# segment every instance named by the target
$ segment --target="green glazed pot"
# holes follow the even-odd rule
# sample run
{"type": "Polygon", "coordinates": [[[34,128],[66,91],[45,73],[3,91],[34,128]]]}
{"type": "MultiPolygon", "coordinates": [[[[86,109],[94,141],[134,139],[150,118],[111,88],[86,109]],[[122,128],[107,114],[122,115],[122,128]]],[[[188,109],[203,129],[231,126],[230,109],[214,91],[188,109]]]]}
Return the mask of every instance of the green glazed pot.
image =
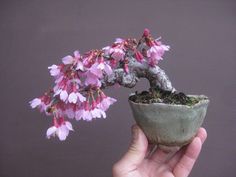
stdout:
{"type": "Polygon", "coordinates": [[[205,117],[207,111],[208,103],[209,105],[209,100],[206,96],[202,95],[187,95],[195,97],[202,98],[198,103],[192,106],[182,105],[175,105],[160,103],[153,103],[149,104],[137,103],[134,102],[129,99],[129,102],[135,119],[140,128],[143,130],[148,139],[150,143],[154,144],[158,144],[161,149],[168,151],[172,148],[181,147],[189,143],[194,137],[201,126],[205,117]]]}

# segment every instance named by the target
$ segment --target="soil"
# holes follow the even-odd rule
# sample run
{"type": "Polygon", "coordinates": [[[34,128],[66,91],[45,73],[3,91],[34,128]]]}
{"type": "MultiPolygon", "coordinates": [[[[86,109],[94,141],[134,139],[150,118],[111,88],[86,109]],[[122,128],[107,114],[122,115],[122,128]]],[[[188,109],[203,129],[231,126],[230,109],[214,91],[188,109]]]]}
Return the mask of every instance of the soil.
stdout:
{"type": "Polygon", "coordinates": [[[143,91],[140,93],[139,93],[136,91],[134,95],[132,95],[129,99],[134,102],[139,103],[146,103],[144,104],[157,103],[173,104],[182,105],[186,105],[191,106],[199,102],[202,99],[188,96],[181,92],[178,93],[176,92],[171,93],[170,91],[165,91],[158,88],[150,88],[149,91],[143,91]]]}

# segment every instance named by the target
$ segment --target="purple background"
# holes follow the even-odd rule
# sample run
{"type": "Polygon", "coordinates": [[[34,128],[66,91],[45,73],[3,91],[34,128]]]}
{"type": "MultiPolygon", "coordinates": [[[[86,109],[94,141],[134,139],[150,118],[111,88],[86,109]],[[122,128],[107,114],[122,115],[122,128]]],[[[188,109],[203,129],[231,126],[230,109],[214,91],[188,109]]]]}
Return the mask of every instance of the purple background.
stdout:
{"type": "Polygon", "coordinates": [[[48,73],[47,66],[60,62],[61,57],[72,53],[76,48],[83,52],[95,48],[101,48],[112,43],[116,37],[140,37],[145,27],[149,28],[155,37],[161,36],[164,43],[171,45],[171,51],[166,54],[160,65],[166,72],[177,90],[190,94],[203,94],[208,95],[211,101],[204,125],[208,132],[208,137],[201,154],[191,174],[192,177],[235,177],[236,143],[235,139],[236,131],[236,99],[235,95],[236,83],[236,0],[197,0],[182,0],[178,1],[170,0],[142,0],[124,1],[92,0],[80,1],[76,0],[52,1],[0,0],[0,72],[1,90],[0,94],[1,116],[0,141],[0,177],[102,177],[111,176],[112,165],[126,152],[130,141],[130,126],[134,123],[126,97],[133,91],[148,89],[148,82],[142,79],[134,89],[122,88],[118,89],[112,88],[105,90],[107,94],[118,99],[117,103],[109,109],[107,120],[96,120],[91,123],[72,121],[75,132],[70,134],[67,141],[61,142],[56,139],[49,140],[45,139],[45,133],[52,120],[29,107],[28,101],[40,95],[48,88],[53,85],[53,80],[48,73]]]}

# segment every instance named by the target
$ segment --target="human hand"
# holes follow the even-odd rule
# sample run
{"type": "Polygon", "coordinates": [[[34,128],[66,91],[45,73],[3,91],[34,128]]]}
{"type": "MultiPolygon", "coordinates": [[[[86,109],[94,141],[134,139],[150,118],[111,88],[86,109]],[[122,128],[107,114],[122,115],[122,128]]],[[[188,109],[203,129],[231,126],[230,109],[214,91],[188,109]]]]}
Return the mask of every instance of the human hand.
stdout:
{"type": "Polygon", "coordinates": [[[150,145],[148,145],[148,141],[142,130],[135,124],[132,128],[132,142],[127,153],[113,166],[113,177],[187,177],[190,173],[195,162],[198,157],[201,150],[202,145],[207,137],[207,133],[204,128],[200,128],[196,136],[190,144],[180,149],[175,153],[168,153],[163,151],[159,149],[155,150],[154,152],[150,154],[150,145]]]}

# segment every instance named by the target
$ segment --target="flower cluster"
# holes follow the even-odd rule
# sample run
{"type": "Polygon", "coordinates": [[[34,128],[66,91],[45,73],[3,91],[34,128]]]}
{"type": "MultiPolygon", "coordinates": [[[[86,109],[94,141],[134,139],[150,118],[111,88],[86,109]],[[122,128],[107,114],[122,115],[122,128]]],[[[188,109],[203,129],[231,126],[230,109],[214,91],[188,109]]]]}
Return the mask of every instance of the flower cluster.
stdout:
{"type": "Polygon", "coordinates": [[[48,67],[51,75],[55,80],[55,86],[47,91],[43,96],[33,99],[30,103],[32,108],[39,108],[40,111],[53,116],[53,126],[48,129],[46,134],[48,138],[56,134],[60,140],[65,140],[70,131],[73,130],[71,123],[64,120],[65,118],[72,119],[90,121],[96,118],[106,118],[106,111],[112,104],[116,102],[116,99],[107,96],[102,90],[103,83],[102,82],[105,76],[111,75],[116,68],[123,69],[126,74],[130,73],[129,66],[129,62],[132,57],[138,62],[143,63],[147,62],[150,67],[154,67],[162,58],[164,52],[169,50],[169,46],[164,45],[157,39],[152,38],[148,29],[145,29],[143,34],[140,40],[132,39],[125,39],[117,38],[112,45],[99,49],[91,50],[82,55],[78,50],[74,51],[73,55],[69,55],[62,58],[62,63],[58,65],[54,64],[48,67]]]}

